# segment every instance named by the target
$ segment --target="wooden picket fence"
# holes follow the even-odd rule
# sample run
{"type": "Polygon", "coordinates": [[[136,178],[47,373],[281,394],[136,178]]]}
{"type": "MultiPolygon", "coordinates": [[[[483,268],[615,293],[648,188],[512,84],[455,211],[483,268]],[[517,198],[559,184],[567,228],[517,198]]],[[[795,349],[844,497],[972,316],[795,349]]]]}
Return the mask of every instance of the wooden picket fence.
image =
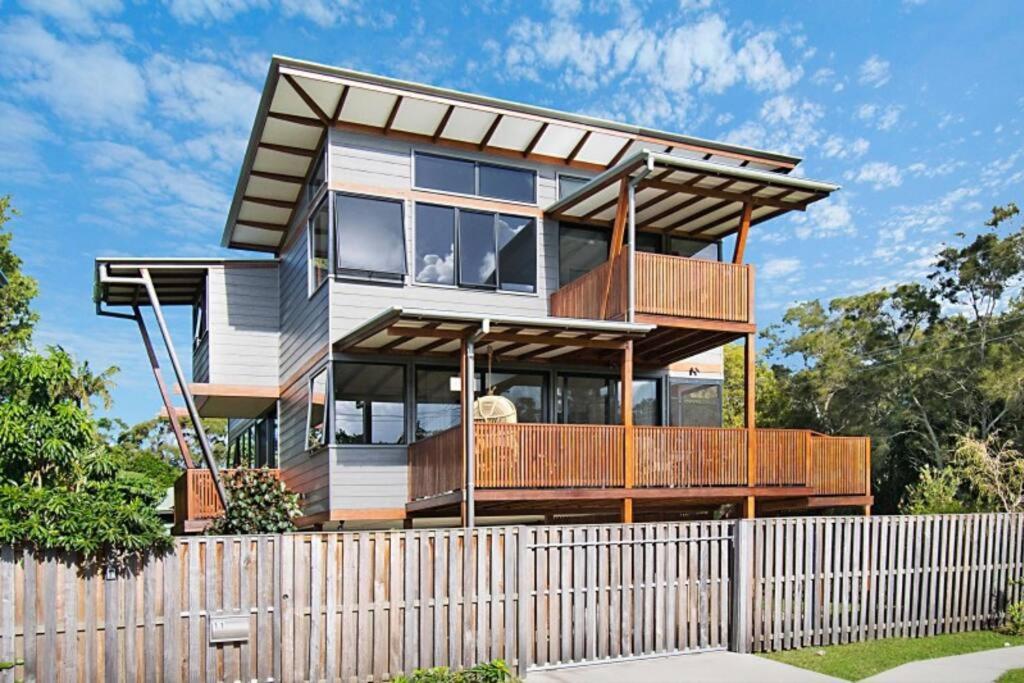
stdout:
{"type": "Polygon", "coordinates": [[[723,648],[760,651],[992,627],[1002,621],[1007,604],[1022,597],[1013,581],[1022,575],[1024,515],[965,515],[921,517],[819,517],[622,525],[484,527],[467,532],[460,529],[326,533],[239,537],[199,537],[176,540],[173,552],[115,572],[88,572],[71,556],[0,549],[0,661],[24,660],[24,665],[0,673],[0,683],[16,680],[65,681],[125,680],[130,681],[310,680],[383,681],[425,666],[463,667],[501,657],[520,673],[540,667],[723,648]],[[233,614],[249,622],[248,637],[237,642],[211,643],[211,620],[233,614]]]}
{"type": "Polygon", "coordinates": [[[1003,622],[1007,605],[1022,598],[1022,588],[1014,583],[1024,575],[1024,517],[1018,513],[879,517],[817,517],[756,520],[752,523],[751,566],[736,571],[750,575],[752,608],[749,636],[753,651],[766,651],[844,643],[890,637],[915,637],[995,627],[1003,622]]]}

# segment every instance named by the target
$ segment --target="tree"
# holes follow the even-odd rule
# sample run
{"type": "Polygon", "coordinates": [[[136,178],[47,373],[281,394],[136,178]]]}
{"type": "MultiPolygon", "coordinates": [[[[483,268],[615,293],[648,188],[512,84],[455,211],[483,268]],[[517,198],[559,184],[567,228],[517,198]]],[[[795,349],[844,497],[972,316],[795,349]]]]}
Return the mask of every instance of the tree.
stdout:
{"type": "MultiPolygon", "coordinates": [[[[742,344],[729,344],[723,348],[724,364],[723,405],[723,427],[743,427],[745,422],[744,361],[744,350],[742,344]]],[[[775,371],[761,359],[757,360],[755,373],[756,424],[763,427],[777,426],[789,409],[787,395],[782,391],[781,382],[775,371]]]]}
{"type": "Polygon", "coordinates": [[[808,301],[789,308],[781,322],[766,329],[767,356],[775,361],[770,370],[787,400],[777,405],[767,404],[761,423],[792,427],[808,427],[829,433],[870,435],[871,439],[877,510],[894,512],[908,487],[921,484],[920,472],[928,465],[933,476],[951,463],[963,435],[972,435],[984,441],[997,432],[1019,451],[1024,444],[1024,301],[1015,293],[1024,276],[1024,228],[1006,230],[1019,214],[1016,205],[995,208],[982,233],[958,246],[943,246],[928,280],[835,299],[828,302],[808,301]]]}
{"type": "Polygon", "coordinates": [[[921,469],[918,480],[907,488],[905,497],[900,504],[900,512],[904,514],[946,514],[967,512],[968,508],[959,496],[961,485],[961,477],[955,469],[949,466],[939,469],[926,465],[921,469]]]}
{"type": "Polygon", "coordinates": [[[1024,512],[1024,457],[1011,443],[991,434],[986,440],[969,437],[960,438],[955,454],[954,463],[961,476],[977,493],[981,501],[994,509],[1004,512],[1024,512]]]}
{"type": "Polygon", "coordinates": [[[50,348],[46,354],[9,352],[0,358],[0,543],[29,544],[39,548],[80,552],[87,558],[117,563],[132,554],[168,547],[169,538],[154,506],[165,496],[166,487],[143,470],[124,467],[125,456],[104,444],[88,409],[93,396],[82,396],[82,387],[92,385],[94,378],[83,375],[83,366],[76,366],[70,356],[60,348],[50,348]]]}
{"type": "Polygon", "coordinates": [[[21,269],[22,261],[12,250],[13,235],[5,229],[5,225],[18,213],[11,205],[10,196],[0,196],[0,271],[6,279],[6,284],[0,288],[0,353],[12,350],[25,350],[29,347],[33,328],[38,318],[37,314],[29,308],[31,302],[37,294],[38,287],[35,279],[24,274],[21,269]]]}

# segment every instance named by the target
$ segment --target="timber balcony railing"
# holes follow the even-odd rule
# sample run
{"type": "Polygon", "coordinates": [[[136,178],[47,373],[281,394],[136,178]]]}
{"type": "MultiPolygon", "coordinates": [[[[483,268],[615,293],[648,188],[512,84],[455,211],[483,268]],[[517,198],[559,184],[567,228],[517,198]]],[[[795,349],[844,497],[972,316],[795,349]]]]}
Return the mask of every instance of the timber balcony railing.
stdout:
{"type": "MultiPolygon", "coordinates": [[[[174,503],[175,525],[179,530],[183,530],[187,522],[205,523],[222,515],[224,511],[217,494],[211,474],[208,469],[195,468],[185,470],[174,484],[174,503]]],[[[237,471],[233,469],[220,469],[222,478],[237,471]]],[[[277,469],[271,469],[272,476],[279,478],[281,472],[277,469]]]]}
{"type": "MultiPolygon", "coordinates": [[[[636,313],[641,314],[747,323],[752,322],[753,270],[752,266],[642,252],[636,252],[636,313]]],[[[550,296],[550,315],[557,317],[596,319],[625,319],[628,303],[626,256],[622,256],[614,261],[607,261],[556,291],[550,296]]]]}
{"type": "MultiPolygon", "coordinates": [[[[475,424],[476,484],[477,489],[581,488],[622,488],[626,486],[626,426],[614,425],[508,424],[475,424]]],[[[632,488],[686,488],[747,487],[747,429],[735,428],[637,426],[633,428],[632,488]]],[[[870,494],[868,477],[870,443],[867,437],[829,437],[807,430],[757,429],[755,440],[756,466],[755,487],[809,487],[815,496],[857,496],[870,494]]],[[[462,487],[461,427],[457,426],[416,442],[409,447],[411,501],[455,491],[462,487]]]]}

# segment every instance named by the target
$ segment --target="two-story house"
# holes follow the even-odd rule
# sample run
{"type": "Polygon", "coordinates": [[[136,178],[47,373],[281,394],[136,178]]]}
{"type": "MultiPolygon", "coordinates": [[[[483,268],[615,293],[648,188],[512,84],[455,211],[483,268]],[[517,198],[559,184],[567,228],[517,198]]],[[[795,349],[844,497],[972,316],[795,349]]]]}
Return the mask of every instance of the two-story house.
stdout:
{"type": "MultiPolygon", "coordinates": [[[[844,505],[871,508],[869,444],[866,438],[827,436],[803,430],[758,429],[754,423],[754,268],[743,260],[749,231],[828,196],[838,186],[793,175],[799,158],[278,57],[271,64],[224,231],[224,247],[273,256],[241,259],[99,258],[96,262],[98,311],[138,320],[169,415],[175,416],[141,313],[151,306],[167,346],[173,350],[161,306],[193,307],[192,377],[177,382],[192,415],[231,417],[231,465],[276,467],[289,487],[302,494],[303,525],[460,516],[467,525],[482,517],[667,519],[732,503],[739,514],[844,505]],[[721,346],[738,339],[746,343],[746,427],[721,427],[721,346]]],[[[180,482],[179,517],[207,517],[217,511],[215,476],[197,466],[180,482]]]]}

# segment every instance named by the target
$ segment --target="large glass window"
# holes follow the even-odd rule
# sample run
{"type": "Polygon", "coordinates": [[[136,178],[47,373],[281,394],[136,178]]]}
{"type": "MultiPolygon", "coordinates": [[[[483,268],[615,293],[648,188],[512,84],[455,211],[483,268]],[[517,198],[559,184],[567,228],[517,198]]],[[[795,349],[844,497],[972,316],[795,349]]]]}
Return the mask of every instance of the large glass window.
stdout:
{"type": "Polygon", "coordinates": [[[337,362],[334,366],[334,424],[336,444],[405,444],[404,366],[394,365],[337,362]]]}
{"type": "Polygon", "coordinates": [[[453,389],[460,382],[458,369],[430,368],[417,368],[416,373],[416,413],[415,438],[420,439],[445,430],[460,423],[461,405],[461,393],[453,389]]]}
{"type": "MultiPolygon", "coordinates": [[[[573,424],[620,424],[622,419],[620,382],[617,378],[576,375],[560,375],[558,382],[557,400],[559,422],[573,424]]],[[[633,422],[637,425],[657,425],[661,423],[659,384],[656,378],[633,378],[633,422]]]]}
{"type": "Polygon", "coordinates": [[[669,238],[668,253],[672,255],[688,257],[706,260],[721,260],[720,242],[708,242],[691,239],[675,237],[669,238]]]}
{"type": "Polygon", "coordinates": [[[545,411],[546,375],[539,373],[492,371],[484,374],[485,381],[484,394],[491,392],[508,399],[516,406],[517,421],[523,423],[537,423],[545,421],[545,411]]]}
{"type": "Polygon", "coordinates": [[[655,253],[662,253],[663,249],[661,236],[659,234],[646,232],[639,232],[636,237],[637,239],[636,249],[638,252],[655,253]]]}
{"type": "Polygon", "coordinates": [[[228,420],[230,437],[228,465],[232,467],[277,467],[277,448],[276,407],[256,419],[228,420]]]}
{"type": "Polygon", "coordinates": [[[496,273],[497,267],[494,223],[496,218],[493,214],[462,210],[459,214],[459,280],[460,284],[493,288],[496,284],[496,273]]]}
{"type": "Polygon", "coordinates": [[[406,272],[403,208],[403,201],[339,194],[335,194],[336,252],[336,271],[342,274],[353,274],[385,277],[389,279],[401,278],[406,272]]]}
{"type": "Polygon", "coordinates": [[[457,255],[459,284],[472,287],[495,288],[507,291],[536,292],[536,221],[531,218],[463,210],[457,210],[458,234],[458,251],[457,255]]]}
{"type": "Polygon", "coordinates": [[[672,377],[669,381],[669,424],[673,426],[722,426],[721,384],[717,382],[701,382],[672,377]]]}
{"type": "Polygon", "coordinates": [[[558,198],[561,199],[566,197],[577,191],[589,182],[588,178],[559,174],[558,177],[558,198]]]}
{"type": "Polygon", "coordinates": [[[584,226],[561,224],[559,235],[559,273],[560,287],[565,285],[605,262],[609,255],[610,231],[584,226]]]}
{"type": "Polygon", "coordinates": [[[329,254],[329,208],[326,200],[317,209],[310,218],[308,229],[309,273],[309,289],[310,293],[317,290],[327,277],[329,266],[328,262],[329,254]]]}
{"type": "Polygon", "coordinates": [[[415,212],[415,280],[420,283],[455,284],[455,209],[425,204],[417,204],[415,212]]]}
{"type": "Polygon", "coordinates": [[[418,153],[415,158],[415,183],[417,187],[467,194],[476,194],[476,163],[471,161],[418,153]]]}
{"type": "Polygon", "coordinates": [[[528,203],[536,203],[536,173],[531,170],[422,153],[417,153],[415,157],[415,186],[421,188],[528,203]]]}
{"type": "Polygon", "coordinates": [[[326,433],[325,428],[327,392],[327,372],[325,368],[313,376],[310,382],[308,397],[306,449],[313,449],[326,445],[326,433]]]}
{"type": "Polygon", "coordinates": [[[479,181],[478,193],[483,196],[514,201],[529,203],[535,203],[535,172],[528,170],[481,163],[478,167],[479,181]]]}

